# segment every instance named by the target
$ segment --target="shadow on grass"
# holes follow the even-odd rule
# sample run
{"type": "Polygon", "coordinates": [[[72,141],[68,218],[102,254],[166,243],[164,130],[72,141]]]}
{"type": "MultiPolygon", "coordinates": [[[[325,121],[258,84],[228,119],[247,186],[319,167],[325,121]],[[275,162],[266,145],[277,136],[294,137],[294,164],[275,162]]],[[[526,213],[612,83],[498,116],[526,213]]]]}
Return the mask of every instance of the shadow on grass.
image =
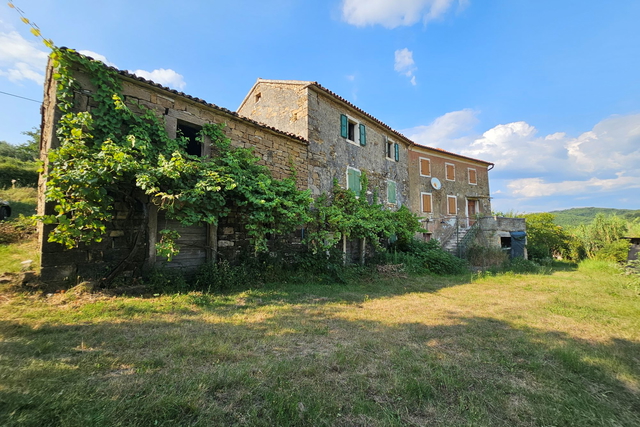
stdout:
{"type": "Polygon", "coordinates": [[[640,343],[617,338],[599,345],[561,333],[531,328],[515,328],[503,321],[485,317],[443,316],[435,326],[418,323],[394,323],[393,315],[384,321],[368,320],[354,306],[290,306],[285,308],[271,307],[265,311],[256,310],[251,317],[240,311],[231,319],[210,316],[225,313],[215,309],[199,316],[183,316],[179,306],[156,313],[156,317],[136,318],[137,312],[118,312],[120,319],[85,319],[77,324],[50,324],[43,318],[28,326],[25,321],[0,320],[0,379],[0,424],[5,426],[80,425],[250,425],[261,426],[286,425],[342,426],[363,425],[484,425],[489,426],[576,425],[611,426],[640,424],[638,391],[640,343]]]}

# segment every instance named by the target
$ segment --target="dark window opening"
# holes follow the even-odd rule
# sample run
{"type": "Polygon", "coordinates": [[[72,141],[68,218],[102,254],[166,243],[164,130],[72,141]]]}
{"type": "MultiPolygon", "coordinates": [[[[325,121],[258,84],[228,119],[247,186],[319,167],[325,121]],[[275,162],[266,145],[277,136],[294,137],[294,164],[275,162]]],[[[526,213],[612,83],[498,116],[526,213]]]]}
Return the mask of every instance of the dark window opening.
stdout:
{"type": "Polygon", "coordinates": [[[349,122],[348,125],[348,139],[352,141],[355,141],[355,128],[356,124],[352,122],[349,122]]]}
{"type": "Polygon", "coordinates": [[[504,249],[508,249],[512,247],[511,237],[501,237],[501,247],[504,249]]]}
{"type": "Polygon", "coordinates": [[[178,122],[177,129],[177,135],[182,136],[188,139],[186,150],[187,154],[197,156],[202,156],[202,144],[197,140],[198,134],[201,129],[201,127],[180,122],[178,122]]]}

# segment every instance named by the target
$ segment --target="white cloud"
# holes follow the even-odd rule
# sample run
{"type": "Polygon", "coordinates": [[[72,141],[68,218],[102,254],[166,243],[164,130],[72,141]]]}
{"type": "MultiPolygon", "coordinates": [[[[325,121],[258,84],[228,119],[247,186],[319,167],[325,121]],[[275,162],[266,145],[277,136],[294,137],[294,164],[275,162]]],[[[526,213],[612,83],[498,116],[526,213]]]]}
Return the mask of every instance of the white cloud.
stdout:
{"type": "Polygon", "coordinates": [[[5,31],[0,33],[0,76],[6,77],[13,82],[18,82],[24,80],[30,80],[41,85],[44,81],[44,72],[46,65],[48,54],[45,50],[39,49],[39,43],[34,41],[32,42],[25,39],[16,31],[5,31]]]}
{"type": "Polygon", "coordinates": [[[171,69],[161,69],[163,68],[151,71],[139,70],[133,71],[133,73],[139,76],[157,83],[176,89],[182,90],[186,86],[186,82],[184,81],[184,77],[180,74],[171,69]]]}
{"type": "Polygon", "coordinates": [[[409,77],[412,85],[416,86],[416,81],[414,72],[418,70],[413,59],[413,52],[405,48],[403,49],[395,51],[395,55],[394,70],[405,76],[409,77]]]}
{"type": "Polygon", "coordinates": [[[495,188],[493,194],[500,194],[512,200],[538,198],[556,196],[590,198],[598,194],[603,197],[627,191],[637,194],[640,183],[640,114],[613,117],[600,121],[590,130],[576,137],[559,132],[541,136],[535,127],[523,121],[497,125],[478,136],[473,131],[478,122],[475,111],[469,109],[447,113],[427,125],[404,130],[404,134],[419,144],[441,148],[464,155],[495,163],[494,177],[496,182],[504,182],[503,188],[495,188]]]}
{"type": "Polygon", "coordinates": [[[507,185],[513,195],[517,197],[533,198],[537,197],[560,196],[573,196],[586,193],[603,192],[607,192],[640,188],[640,176],[626,176],[622,173],[618,173],[616,178],[603,179],[593,178],[586,180],[573,180],[557,182],[548,182],[541,178],[527,178],[512,180],[507,185]]]}
{"type": "Polygon", "coordinates": [[[582,171],[591,173],[603,170],[613,170],[638,169],[640,164],[640,114],[613,117],[597,123],[592,130],[584,133],[577,138],[569,140],[566,145],[569,156],[576,168],[582,171]]]}
{"type": "Polygon", "coordinates": [[[465,109],[458,111],[450,112],[434,120],[431,124],[419,126],[402,131],[406,135],[411,139],[419,144],[428,146],[458,150],[470,144],[472,139],[464,135],[470,132],[478,122],[477,116],[478,112],[471,109],[465,109]]]}
{"type": "Polygon", "coordinates": [[[98,60],[109,66],[117,68],[117,66],[113,63],[108,60],[104,55],[88,50],[80,50],[77,52],[83,55],[88,56],[96,60],[98,60]]]}
{"type": "Polygon", "coordinates": [[[353,0],[343,0],[342,7],[342,14],[343,20],[350,24],[360,27],[379,24],[387,28],[395,28],[399,26],[411,26],[421,21],[425,23],[441,18],[453,5],[457,3],[459,12],[468,5],[469,0],[353,0]]]}

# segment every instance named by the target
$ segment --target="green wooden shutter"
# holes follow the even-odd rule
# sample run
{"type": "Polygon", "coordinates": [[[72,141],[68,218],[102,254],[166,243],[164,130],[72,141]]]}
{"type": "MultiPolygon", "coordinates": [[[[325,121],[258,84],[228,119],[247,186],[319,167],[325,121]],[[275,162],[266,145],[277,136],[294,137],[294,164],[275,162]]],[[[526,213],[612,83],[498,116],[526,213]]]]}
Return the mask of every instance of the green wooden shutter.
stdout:
{"type": "Polygon", "coordinates": [[[360,134],[359,136],[360,140],[360,145],[362,146],[366,146],[366,128],[364,124],[360,124],[359,126],[360,134]]]}
{"type": "Polygon", "coordinates": [[[347,169],[347,175],[348,181],[347,183],[348,189],[352,190],[359,197],[361,189],[360,180],[360,171],[353,169],[347,169]]]}
{"type": "Polygon", "coordinates": [[[397,203],[396,192],[396,183],[392,181],[388,181],[387,194],[387,199],[388,203],[395,204],[397,203]]]}
{"type": "Polygon", "coordinates": [[[400,156],[399,149],[399,145],[400,144],[396,143],[394,145],[394,154],[396,163],[398,160],[399,162],[400,156]]]}
{"type": "Polygon", "coordinates": [[[342,114],[341,117],[341,136],[344,138],[348,138],[348,119],[346,115],[342,114]]]}

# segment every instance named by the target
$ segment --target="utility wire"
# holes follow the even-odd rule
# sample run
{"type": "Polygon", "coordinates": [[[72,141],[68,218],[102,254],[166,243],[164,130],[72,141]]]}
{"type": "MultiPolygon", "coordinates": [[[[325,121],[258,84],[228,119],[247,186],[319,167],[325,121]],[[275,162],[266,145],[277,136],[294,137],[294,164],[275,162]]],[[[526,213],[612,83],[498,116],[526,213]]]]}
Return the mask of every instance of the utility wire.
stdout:
{"type": "Polygon", "coordinates": [[[1,94],[5,94],[6,95],[31,101],[36,102],[40,104],[42,104],[42,101],[35,100],[30,98],[28,98],[13,94],[1,91],[0,92],[1,94]]]}

